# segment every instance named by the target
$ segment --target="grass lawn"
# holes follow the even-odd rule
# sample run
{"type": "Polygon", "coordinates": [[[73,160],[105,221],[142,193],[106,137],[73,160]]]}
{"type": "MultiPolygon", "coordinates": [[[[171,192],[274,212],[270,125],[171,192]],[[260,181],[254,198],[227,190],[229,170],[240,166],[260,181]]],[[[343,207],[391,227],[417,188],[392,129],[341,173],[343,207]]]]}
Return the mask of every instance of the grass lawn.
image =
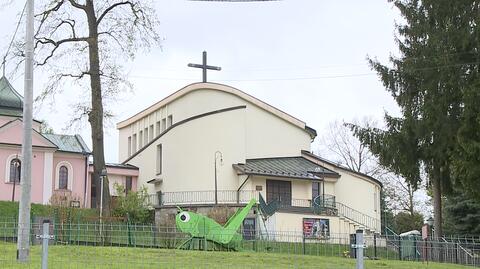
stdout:
{"type": "MultiPolygon", "coordinates": [[[[49,247],[49,268],[150,268],[323,268],[327,269],[348,268],[355,268],[355,261],[347,258],[304,255],[292,255],[277,253],[236,252],[214,252],[190,251],[166,249],[142,248],[107,247],[75,246],[61,246],[57,245],[49,247]]],[[[27,264],[17,264],[15,260],[16,245],[11,243],[0,243],[0,268],[40,268],[40,246],[33,246],[31,252],[31,262],[27,264]]],[[[366,269],[388,268],[397,269],[439,269],[470,268],[467,267],[449,264],[440,264],[434,263],[424,264],[420,262],[409,262],[380,260],[376,261],[368,260],[365,264],[366,269]]]]}

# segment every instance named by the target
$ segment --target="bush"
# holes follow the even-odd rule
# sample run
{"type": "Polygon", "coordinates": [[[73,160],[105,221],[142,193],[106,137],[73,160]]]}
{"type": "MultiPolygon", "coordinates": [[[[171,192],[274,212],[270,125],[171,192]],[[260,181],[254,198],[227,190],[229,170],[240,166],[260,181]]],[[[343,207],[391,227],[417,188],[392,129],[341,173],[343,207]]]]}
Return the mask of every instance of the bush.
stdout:
{"type": "Polygon", "coordinates": [[[127,217],[130,221],[134,223],[145,224],[149,224],[154,222],[154,211],[148,208],[148,195],[147,191],[145,187],[140,188],[138,191],[132,191],[125,195],[125,189],[123,185],[115,184],[114,186],[116,190],[118,195],[113,206],[112,215],[116,217],[127,217]]]}
{"type": "MultiPolygon", "coordinates": [[[[58,205],[51,205],[35,204],[31,204],[31,213],[32,217],[49,217],[53,219],[58,218],[56,210],[58,207],[58,205]]],[[[18,211],[19,203],[17,202],[4,201],[0,201],[0,218],[12,220],[18,218],[18,211]]],[[[94,209],[82,208],[73,209],[76,211],[75,216],[81,219],[94,216],[98,216],[98,212],[94,209]]],[[[77,221],[75,218],[73,221],[77,221]]]]}
{"type": "Polygon", "coordinates": [[[415,212],[413,216],[409,213],[405,212],[399,212],[394,218],[398,233],[402,233],[414,230],[421,231],[423,224],[423,219],[424,219],[423,215],[417,212],[415,212]]]}

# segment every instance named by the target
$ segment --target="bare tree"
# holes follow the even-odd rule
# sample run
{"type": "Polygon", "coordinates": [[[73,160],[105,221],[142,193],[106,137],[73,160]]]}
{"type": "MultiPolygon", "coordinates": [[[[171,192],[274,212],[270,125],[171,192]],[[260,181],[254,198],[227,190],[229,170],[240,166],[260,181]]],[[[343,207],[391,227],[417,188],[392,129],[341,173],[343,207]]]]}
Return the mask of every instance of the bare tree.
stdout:
{"type": "MultiPolygon", "coordinates": [[[[104,149],[104,118],[110,114],[105,109],[106,101],[116,96],[118,92],[130,86],[122,70],[122,64],[125,60],[132,59],[139,49],[148,49],[153,45],[158,44],[160,40],[156,30],[158,21],[151,1],[143,0],[134,0],[130,1],[110,0],[97,1],[89,0],[49,0],[44,2],[36,9],[42,11],[36,15],[35,49],[36,53],[36,65],[49,72],[50,76],[49,83],[35,101],[41,101],[62,91],[66,81],[84,88],[86,92],[84,99],[79,101],[74,109],[76,113],[75,120],[87,118],[91,128],[94,170],[93,179],[96,184],[96,197],[100,197],[100,173],[105,168],[104,149]]],[[[104,183],[104,209],[109,214],[109,197],[108,178],[104,183]]],[[[100,202],[97,198],[97,208],[100,202]]],[[[19,47],[21,52],[21,43],[19,47]]]]}
{"type": "MultiPolygon", "coordinates": [[[[330,123],[325,133],[320,139],[320,147],[322,155],[330,158],[336,162],[352,170],[373,176],[383,172],[381,168],[377,163],[375,157],[370,152],[367,147],[363,146],[357,138],[353,136],[350,130],[341,122],[337,121],[330,123]]],[[[373,125],[376,123],[372,120],[364,119],[363,124],[373,125]]]]}
{"type": "MultiPolygon", "coordinates": [[[[384,185],[383,190],[388,203],[394,211],[406,211],[413,215],[416,203],[415,194],[416,190],[401,177],[387,170],[380,165],[376,157],[356,138],[345,124],[338,121],[330,123],[324,134],[320,139],[320,155],[337,163],[351,170],[371,176],[381,181],[384,185]]],[[[378,124],[371,118],[363,118],[361,121],[355,120],[354,124],[365,126],[374,127],[378,124]]]]}

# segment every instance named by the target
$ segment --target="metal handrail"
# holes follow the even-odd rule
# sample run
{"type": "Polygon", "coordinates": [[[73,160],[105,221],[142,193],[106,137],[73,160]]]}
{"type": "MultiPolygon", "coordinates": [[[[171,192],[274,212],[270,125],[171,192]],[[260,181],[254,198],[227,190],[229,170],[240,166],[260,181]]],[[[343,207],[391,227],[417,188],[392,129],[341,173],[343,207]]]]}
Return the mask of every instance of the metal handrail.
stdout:
{"type": "Polygon", "coordinates": [[[372,217],[352,208],[349,207],[339,202],[336,202],[336,207],[338,211],[338,215],[341,217],[348,219],[362,226],[364,226],[364,228],[371,229],[375,231],[381,230],[380,229],[381,225],[381,221],[376,218],[372,217]]]}
{"type": "MultiPolygon", "coordinates": [[[[215,204],[215,191],[211,190],[212,191],[194,191],[172,192],[161,192],[149,196],[149,203],[154,206],[176,205],[189,204],[215,204]]],[[[216,192],[217,196],[217,204],[245,204],[249,202],[252,198],[258,199],[258,191],[248,191],[244,190],[240,191],[232,190],[222,190],[216,192]]]]}
{"type": "MultiPolygon", "coordinates": [[[[315,213],[322,212],[327,209],[331,214],[346,218],[368,229],[379,231],[381,226],[381,221],[336,201],[335,196],[326,194],[317,196],[313,200],[307,199],[298,199],[294,198],[288,201],[278,201],[278,208],[313,208],[315,213]]],[[[172,192],[161,192],[149,196],[149,205],[155,206],[196,205],[210,205],[215,204],[215,190],[207,191],[194,191],[172,192]]],[[[260,191],[248,190],[243,190],[239,191],[233,190],[221,190],[217,192],[217,204],[246,204],[253,198],[258,200],[260,191]]]]}

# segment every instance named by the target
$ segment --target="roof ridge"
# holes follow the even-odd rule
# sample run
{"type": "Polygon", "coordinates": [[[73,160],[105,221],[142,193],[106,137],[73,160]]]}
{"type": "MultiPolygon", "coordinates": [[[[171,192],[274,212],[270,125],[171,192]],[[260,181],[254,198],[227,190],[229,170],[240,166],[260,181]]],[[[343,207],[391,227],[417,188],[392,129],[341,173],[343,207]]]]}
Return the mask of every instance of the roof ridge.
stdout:
{"type": "Polygon", "coordinates": [[[267,157],[253,158],[245,159],[248,160],[258,160],[275,159],[279,159],[296,158],[301,158],[306,159],[305,157],[301,156],[281,156],[279,157],[267,157]]]}

